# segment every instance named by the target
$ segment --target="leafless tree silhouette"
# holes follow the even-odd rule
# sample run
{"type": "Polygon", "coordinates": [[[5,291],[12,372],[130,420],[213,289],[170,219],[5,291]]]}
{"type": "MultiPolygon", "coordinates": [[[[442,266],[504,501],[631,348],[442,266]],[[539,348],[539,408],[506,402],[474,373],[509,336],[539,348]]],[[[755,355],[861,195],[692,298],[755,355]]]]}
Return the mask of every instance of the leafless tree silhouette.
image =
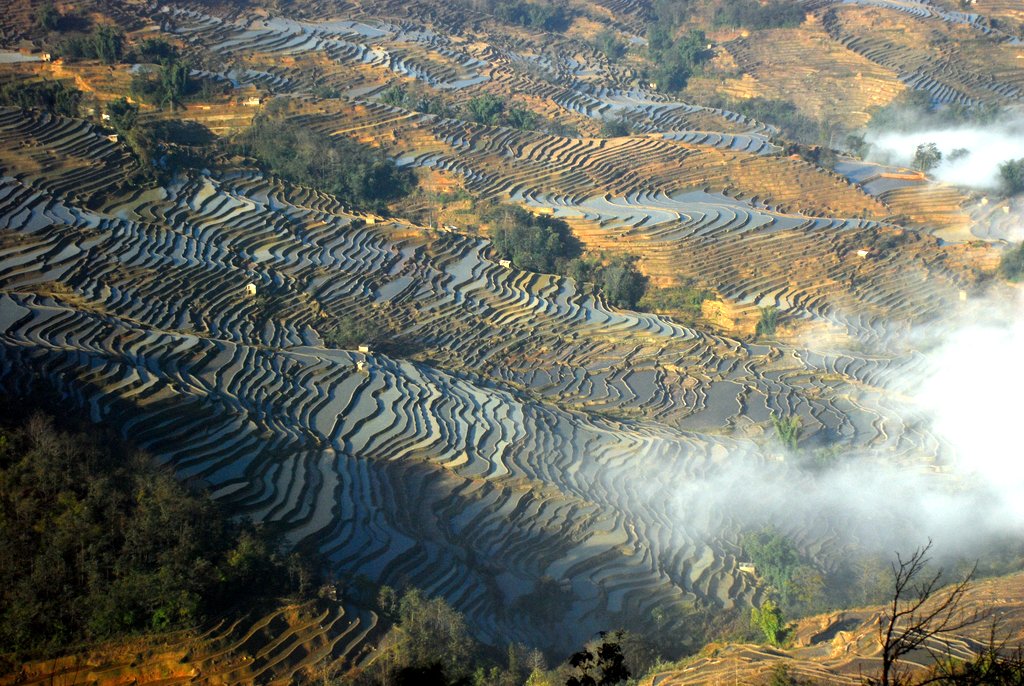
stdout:
{"type": "Polygon", "coordinates": [[[892,567],[894,584],[892,597],[879,622],[878,636],[882,649],[882,669],[879,679],[868,682],[882,686],[903,686],[909,683],[909,677],[899,662],[909,654],[919,649],[934,651],[934,644],[939,643],[956,632],[983,621],[986,615],[975,611],[967,611],[963,606],[964,597],[972,583],[977,565],[959,581],[950,587],[943,590],[943,569],[932,574],[927,570],[932,543],[930,539],[926,545],[916,550],[905,560],[899,553],[892,567]]]}

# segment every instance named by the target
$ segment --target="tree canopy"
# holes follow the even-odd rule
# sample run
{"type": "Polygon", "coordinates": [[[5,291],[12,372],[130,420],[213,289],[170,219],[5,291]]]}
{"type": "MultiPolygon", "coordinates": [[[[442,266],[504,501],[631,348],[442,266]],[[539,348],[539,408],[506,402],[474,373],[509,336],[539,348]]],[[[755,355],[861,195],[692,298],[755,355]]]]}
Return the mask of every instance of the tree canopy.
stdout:
{"type": "Polygon", "coordinates": [[[935,143],[921,143],[916,149],[913,161],[913,166],[917,169],[926,173],[932,170],[940,164],[942,159],[942,154],[935,143]]]}
{"type": "Polygon", "coordinates": [[[1003,255],[1000,262],[999,271],[1002,276],[1007,280],[1015,282],[1024,280],[1024,242],[1008,250],[1003,255]]]}
{"type": "Polygon", "coordinates": [[[78,111],[82,96],[82,92],[59,81],[14,81],[0,86],[0,105],[48,111],[66,117],[78,117],[78,111]]]}
{"type": "Polygon", "coordinates": [[[1002,192],[1009,196],[1017,195],[1024,192],[1024,158],[1014,159],[1000,163],[999,172],[1002,192]]]}
{"type": "Polygon", "coordinates": [[[297,589],[313,577],[301,558],[286,558],[269,538],[249,524],[231,522],[207,496],[188,492],[172,475],[113,436],[94,427],[66,430],[46,415],[24,415],[25,406],[4,399],[0,431],[0,652],[50,652],[85,641],[109,638],[141,630],[164,630],[190,625],[237,602],[297,589]]]}
{"type": "Polygon", "coordinates": [[[565,222],[551,217],[534,215],[519,207],[499,204],[484,214],[484,218],[491,226],[491,241],[501,256],[510,260],[519,268],[536,272],[559,273],[564,261],[580,255],[580,246],[565,222]]]}
{"type": "Polygon", "coordinates": [[[251,127],[238,137],[236,147],[242,153],[253,156],[275,174],[289,181],[318,188],[354,205],[383,211],[388,201],[407,195],[417,183],[411,170],[397,167],[382,151],[341,136],[334,137],[291,123],[284,119],[275,119],[264,115],[257,118],[251,127]]]}

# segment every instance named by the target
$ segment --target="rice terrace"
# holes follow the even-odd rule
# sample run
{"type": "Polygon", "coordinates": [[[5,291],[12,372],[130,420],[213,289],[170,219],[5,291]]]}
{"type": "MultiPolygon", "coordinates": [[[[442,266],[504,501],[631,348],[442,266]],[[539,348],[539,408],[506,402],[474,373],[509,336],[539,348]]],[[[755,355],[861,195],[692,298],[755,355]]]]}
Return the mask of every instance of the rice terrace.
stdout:
{"type": "Polygon", "coordinates": [[[1024,684],[1024,456],[1020,436],[1024,325],[1024,2],[1008,0],[4,0],[0,31],[0,685],[261,684],[548,686],[747,684],[1024,684]]]}

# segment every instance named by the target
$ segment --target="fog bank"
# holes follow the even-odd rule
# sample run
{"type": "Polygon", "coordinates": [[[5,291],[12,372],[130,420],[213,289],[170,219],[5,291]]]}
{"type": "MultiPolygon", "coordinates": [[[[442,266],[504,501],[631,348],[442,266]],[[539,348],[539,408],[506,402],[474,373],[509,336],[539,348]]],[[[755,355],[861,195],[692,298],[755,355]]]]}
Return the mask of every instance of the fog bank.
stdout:
{"type": "Polygon", "coordinates": [[[870,161],[910,167],[918,146],[922,144],[935,143],[943,155],[942,162],[929,173],[940,181],[981,190],[997,189],[999,185],[999,165],[1005,161],[1024,157],[1024,122],[1010,121],[983,127],[962,127],[903,132],[881,133],[869,132],[865,139],[872,146],[868,155],[870,161]],[[968,150],[967,154],[959,159],[949,159],[957,149],[968,150]]]}

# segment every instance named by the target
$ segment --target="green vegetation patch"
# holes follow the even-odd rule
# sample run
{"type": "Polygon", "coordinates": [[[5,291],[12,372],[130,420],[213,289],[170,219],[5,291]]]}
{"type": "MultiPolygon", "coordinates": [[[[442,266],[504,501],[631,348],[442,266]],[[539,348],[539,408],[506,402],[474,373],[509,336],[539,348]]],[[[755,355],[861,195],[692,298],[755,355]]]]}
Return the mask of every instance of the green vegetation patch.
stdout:
{"type": "Polygon", "coordinates": [[[90,425],[68,431],[46,415],[26,415],[22,405],[5,399],[0,432],[0,653],[52,653],[82,643],[143,631],[162,631],[191,625],[238,603],[307,588],[313,579],[310,568],[299,556],[285,557],[270,538],[250,524],[231,521],[208,496],[191,493],[154,460],[122,443],[117,437],[90,425]]]}
{"type": "Polygon", "coordinates": [[[399,168],[385,154],[383,150],[370,147],[341,136],[334,137],[299,126],[286,120],[261,115],[236,140],[237,151],[255,158],[275,174],[291,182],[318,188],[356,206],[384,211],[388,202],[405,196],[415,187],[416,180],[412,170],[399,168]]]}

